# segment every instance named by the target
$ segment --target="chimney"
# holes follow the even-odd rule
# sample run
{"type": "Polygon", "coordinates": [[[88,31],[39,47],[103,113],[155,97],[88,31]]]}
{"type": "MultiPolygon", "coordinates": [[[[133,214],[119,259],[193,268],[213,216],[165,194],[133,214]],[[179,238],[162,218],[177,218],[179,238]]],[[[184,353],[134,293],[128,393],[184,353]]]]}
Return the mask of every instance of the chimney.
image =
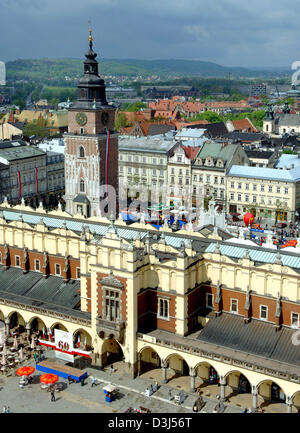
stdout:
{"type": "Polygon", "coordinates": [[[10,123],[14,123],[15,119],[14,118],[14,111],[11,111],[10,113],[8,122],[10,123]]]}

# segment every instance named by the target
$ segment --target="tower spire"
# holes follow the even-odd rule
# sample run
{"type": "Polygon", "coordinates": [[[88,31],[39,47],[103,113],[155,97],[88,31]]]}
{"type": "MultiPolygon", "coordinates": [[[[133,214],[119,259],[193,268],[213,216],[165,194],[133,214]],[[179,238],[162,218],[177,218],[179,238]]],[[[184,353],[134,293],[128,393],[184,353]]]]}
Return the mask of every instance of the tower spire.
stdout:
{"type": "Polygon", "coordinates": [[[88,37],[90,49],[92,49],[93,44],[92,29],[91,25],[91,21],[90,20],[88,21],[89,25],[89,39],[88,37]]]}

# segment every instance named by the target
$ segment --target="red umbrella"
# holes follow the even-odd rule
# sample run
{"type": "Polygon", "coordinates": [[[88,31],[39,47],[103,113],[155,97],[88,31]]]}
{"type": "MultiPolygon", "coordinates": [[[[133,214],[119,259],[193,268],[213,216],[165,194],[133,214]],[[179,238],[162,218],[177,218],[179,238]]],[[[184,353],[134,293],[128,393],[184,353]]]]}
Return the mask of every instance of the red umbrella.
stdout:
{"type": "Polygon", "coordinates": [[[22,367],[16,370],[16,374],[19,376],[28,376],[34,373],[35,369],[34,367],[29,366],[26,366],[22,367]]]}
{"type": "Polygon", "coordinates": [[[40,376],[40,382],[47,384],[52,384],[58,381],[59,379],[58,375],[52,374],[47,373],[40,376]]]}

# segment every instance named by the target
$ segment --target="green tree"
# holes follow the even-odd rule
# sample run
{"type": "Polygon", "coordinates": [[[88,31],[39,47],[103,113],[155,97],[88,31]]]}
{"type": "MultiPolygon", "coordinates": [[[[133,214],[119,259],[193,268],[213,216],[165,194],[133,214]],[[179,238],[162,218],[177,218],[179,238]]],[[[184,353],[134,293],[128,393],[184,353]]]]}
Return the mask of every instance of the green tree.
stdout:
{"type": "Polygon", "coordinates": [[[25,103],[25,99],[21,97],[16,97],[18,98],[13,98],[12,103],[20,108],[20,110],[23,110],[24,109],[26,104],[25,103]]]}
{"type": "Polygon", "coordinates": [[[23,135],[31,137],[30,136],[34,135],[38,137],[46,137],[50,136],[50,132],[48,127],[44,124],[45,125],[41,125],[36,123],[32,123],[28,122],[23,131],[23,135]]]}
{"type": "Polygon", "coordinates": [[[115,120],[115,129],[118,130],[127,126],[128,126],[127,118],[126,117],[125,113],[119,111],[116,115],[115,120]]]}
{"type": "Polygon", "coordinates": [[[194,117],[193,116],[193,120],[206,120],[209,122],[213,123],[217,122],[221,122],[224,120],[222,116],[214,112],[210,111],[206,111],[206,112],[198,114],[194,117]]]}

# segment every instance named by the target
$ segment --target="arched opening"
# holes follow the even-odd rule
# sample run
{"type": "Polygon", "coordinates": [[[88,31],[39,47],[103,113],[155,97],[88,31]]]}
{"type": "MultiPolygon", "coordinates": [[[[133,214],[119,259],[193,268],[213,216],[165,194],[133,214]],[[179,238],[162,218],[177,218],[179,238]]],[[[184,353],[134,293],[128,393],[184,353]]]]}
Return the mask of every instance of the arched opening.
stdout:
{"type": "Polygon", "coordinates": [[[79,151],[79,157],[83,158],[84,156],[85,158],[85,152],[83,146],[80,146],[79,151]]]}
{"type": "Polygon", "coordinates": [[[45,324],[40,318],[36,317],[35,317],[30,320],[30,324],[31,332],[38,334],[38,338],[42,338],[43,334],[43,328],[46,332],[47,329],[45,324]]]}
{"type": "Polygon", "coordinates": [[[167,380],[169,385],[177,389],[182,389],[189,393],[190,387],[190,370],[188,365],[186,361],[180,355],[176,354],[171,354],[173,355],[168,356],[166,360],[167,366],[167,380]]]}
{"type": "Polygon", "coordinates": [[[63,325],[61,323],[57,323],[55,324],[50,327],[52,332],[53,336],[55,335],[55,329],[61,330],[62,331],[69,332],[67,328],[63,325]]]}
{"type": "Polygon", "coordinates": [[[201,390],[201,395],[207,396],[216,395],[220,393],[220,388],[219,390],[220,382],[220,378],[218,373],[216,369],[212,365],[207,362],[201,362],[195,367],[196,377],[195,382],[195,386],[200,392],[201,390]]]}
{"type": "Polygon", "coordinates": [[[88,334],[85,330],[79,329],[74,332],[73,337],[74,347],[78,348],[82,350],[88,350],[88,351],[92,349],[92,338],[89,333],[88,334]]]}
{"type": "Polygon", "coordinates": [[[261,406],[265,412],[286,412],[286,396],[282,388],[276,383],[270,380],[266,380],[261,382],[258,386],[258,393],[264,400],[261,406]]]}
{"type": "Polygon", "coordinates": [[[122,362],[124,357],[123,351],[117,340],[113,338],[109,338],[104,341],[102,348],[102,366],[107,366],[114,365],[115,371],[116,369],[115,363],[116,364],[122,362]]]}
{"type": "Polygon", "coordinates": [[[10,315],[9,320],[9,328],[11,333],[14,332],[15,332],[19,335],[26,332],[25,326],[25,322],[23,318],[19,313],[15,312],[14,312],[10,315]]]}
{"type": "Polygon", "coordinates": [[[160,358],[158,354],[153,348],[149,347],[144,347],[139,353],[139,376],[143,375],[143,377],[148,378],[154,379],[154,376],[158,376],[159,380],[161,379],[161,365],[160,367],[161,362],[160,358]]]}
{"type": "MultiPolygon", "coordinates": [[[[253,400],[252,391],[252,385],[246,376],[240,372],[236,370],[237,371],[232,371],[226,374],[225,378],[226,380],[226,390],[225,395],[228,401],[236,406],[245,407],[252,407],[253,400]]],[[[263,400],[258,397],[258,406],[263,400]]]]}
{"type": "Polygon", "coordinates": [[[83,179],[80,179],[80,192],[85,192],[85,184],[83,179]]]}
{"type": "Polygon", "coordinates": [[[292,403],[294,407],[297,411],[299,414],[300,412],[300,391],[296,392],[292,397],[292,403]]]}

